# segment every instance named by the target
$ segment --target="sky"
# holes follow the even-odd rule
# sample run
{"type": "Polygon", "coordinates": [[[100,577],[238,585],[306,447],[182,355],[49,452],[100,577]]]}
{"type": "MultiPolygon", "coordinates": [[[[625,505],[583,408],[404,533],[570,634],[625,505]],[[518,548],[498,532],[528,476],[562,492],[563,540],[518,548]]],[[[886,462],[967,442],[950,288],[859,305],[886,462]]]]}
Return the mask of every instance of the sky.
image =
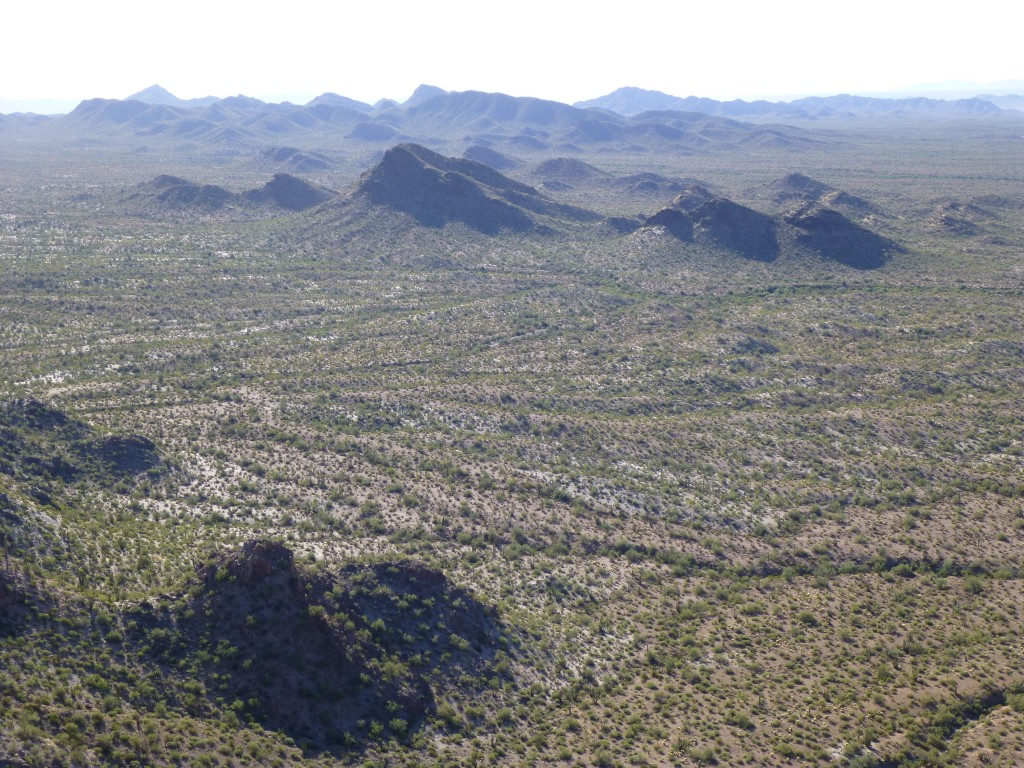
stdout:
{"type": "Polygon", "coordinates": [[[812,95],[895,93],[951,81],[983,84],[1024,79],[1024,56],[1019,55],[1024,4],[991,0],[952,3],[945,0],[859,0],[850,4],[797,0],[714,2],[710,0],[636,0],[603,4],[558,0],[523,0],[491,4],[458,0],[362,2],[295,0],[263,6],[231,0],[178,0],[162,4],[107,0],[38,0],[7,3],[0,28],[0,104],[49,99],[73,102],[92,97],[122,98],[157,83],[182,98],[244,94],[268,101],[303,102],[326,91],[372,103],[384,97],[404,101],[421,82],[452,90],[479,90],[571,102],[595,98],[627,84],[680,96],[784,99],[812,95]]]}

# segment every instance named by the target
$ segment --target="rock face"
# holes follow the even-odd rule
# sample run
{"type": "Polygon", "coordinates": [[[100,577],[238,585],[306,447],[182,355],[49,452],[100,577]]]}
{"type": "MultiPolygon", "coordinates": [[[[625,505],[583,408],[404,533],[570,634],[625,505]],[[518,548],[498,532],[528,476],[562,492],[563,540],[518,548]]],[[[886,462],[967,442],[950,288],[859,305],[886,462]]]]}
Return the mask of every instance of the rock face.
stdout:
{"type": "Polygon", "coordinates": [[[25,581],[24,577],[16,573],[5,570],[5,562],[0,558],[0,638],[11,636],[19,633],[30,619],[30,614],[33,604],[44,602],[25,581]]]}
{"type": "Polygon", "coordinates": [[[200,576],[208,583],[217,578],[222,568],[233,578],[244,584],[252,584],[275,574],[287,574],[293,569],[294,559],[291,551],[279,543],[258,539],[248,541],[236,552],[228,553],[212,563],[203,565],[199,571],[200,576]]]}
{"type": "Polygon", "coordinates": [[[197,566],[198,582],[176,608],[141,606],[134,616],[136,640],[170,670],[189,665],[206,683],[207,695],[246,702],[245,714],[315,750],[354,749],[376,739],[406,736],[434,710],[438,692],[463,685],[468,676],[495,675],[490,662],[504,641],[496,614],[465,591],[453,586],[442,573],[414,562],[352,563],[334,574],[308,571],[296,564],[294,554],[281,543],[257,538],[197,566]],[[210,648],[232,648],[232,653],[210,654],[210,648]],[[385,726],[383,732],[370,730],[374,721],[385,726]]]}

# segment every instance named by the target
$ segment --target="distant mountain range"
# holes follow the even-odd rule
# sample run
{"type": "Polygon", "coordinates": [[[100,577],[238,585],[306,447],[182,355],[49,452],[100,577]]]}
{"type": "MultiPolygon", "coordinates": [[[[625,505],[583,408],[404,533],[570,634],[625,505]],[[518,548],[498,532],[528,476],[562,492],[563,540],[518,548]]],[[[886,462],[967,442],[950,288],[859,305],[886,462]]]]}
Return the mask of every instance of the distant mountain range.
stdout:
{"type": "MultiPolygon", "coordinates": [[[[895,98],[843,95],[803,98],[790,101],[738,100],[723,101],[695,96],[682,97],[636,87],[622,87],[606,95],[572,104],[576,109],[598,109],[629,117],[650,111],[683,111],[748,120],[807,120],[828,117],[838,117],[894,115],[965,116],[997,114],[1002,111],[1024,111],[1024,96],[1002,93],[987,93],[961,98],[910,97],[895,98]]],[[[284,102],[271,106],[298,108],[340,108],[366,115],[374,115],[398,108],[410,111],[439,97],[455,95],[437,86],[423,84],[402,104],[386,98],[372,105],[334,93],[323,93],[302,106],[284,102]]],[[[135,101],[150,105],[189,109],[209,108],[219,103],[242,99],[264,104],[257,100],[242,96],[223,98],[212,96],[182,100],[158,84],[127,96],[123,101],[135,101]]],[[[55,101],[15,102],[0,99],[0,111],[52,113],[68,103],[55,101]]],[[[98,101],[92,98],[82,103],[98,101]]]]}
{"type": "Polygon", "coordinates": [[[357,152],[381,151],[397,143],[410,141],[435,146],[459,144],[460,151],[469,145],[516,154],[536,152],[572,153],[590,148],[694,153],[739,148],[799,148],[820,142],[808,131],[789,126],[755,125],[701,112],[664,110],[626,116],[603,109],[583,109],[554,101],[474,91],[449,92],[433,86],[421,86],[404,105],[385,101],[372,106],[335,94],[323,94],[304,105],[269,103],[245,96],[182,100],[157,85],[124,99],[88,99],[62,117],[16,115],[0,118],[0,130],[45,137],[50,129],[54,140],[114,143],[172,142],[174,147],[196,149],[207,146],[217,151],[289,146],[298,149],[346,146],[357,152]]]}
{"type": "Polygon", "coordinates": [[[682,98],[656,91],[624,86],[607,95],[573,104],[579,109],[604,109],[627,117],[654,110],[686,111],[742,119],[817,119],[827,117],[886,116],[903,116],[918,115],[955,117],[998,114],[1006,109],[1024,109],[1024,98],[1013,96],[983,96],[953,100],[946,100],[920,97],[910,98],[881,98],[845,95],[825,97],[808,97],[788,102],[752,101],[735,100],[721,101],[693,96],[682,98]]]}

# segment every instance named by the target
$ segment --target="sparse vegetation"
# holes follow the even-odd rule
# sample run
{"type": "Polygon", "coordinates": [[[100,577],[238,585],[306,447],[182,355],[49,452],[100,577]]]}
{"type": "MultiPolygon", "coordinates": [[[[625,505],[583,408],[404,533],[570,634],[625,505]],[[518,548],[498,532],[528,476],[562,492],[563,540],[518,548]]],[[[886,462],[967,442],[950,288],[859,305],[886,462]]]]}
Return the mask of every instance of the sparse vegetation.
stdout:
{"type": "MultiPolygon", "coordinates": [[[[125,194],[163,174],[265,192],[267,148],[224,159],[205,146],[199,165],[161,142],[148,157],[133,138],[58,158],[67,176],[41,188],[57,161],[44,143],[8,134],[24,151],[0,154],[8,195],[0,224],[0,762],[22,765],[902,765],[977,765],[1019,762],[1023,679],[1020,670],[1024,515],[1020,160],[985,152],[1021,130],[1006,123],[921,124],[928,146],[899,141],[907,123],[805,132],[786,146],[638,154],[624,146],[553,164],[550,148],[496,141],[514,182],[430,156],[415,172],[439,174],[478,205],[467,222],[447,198],[439,221],[419,207],[387,207],[395,187],[301,213],[269,205],[186,212],[147,196],[145,218],[125,213],[125,194]],[[753,259],[720,231],[740,204],[777,236],[777,257],[753,259]],[[870,264],[822,253],[855,240],[876,249],[870,264]],[[656,211],[687,212],[691,238],[672,231],[656,211]],[[481,221],[502,194],[501,221],[481,221]],[[682,182],[699,177],[709,197],[682,182]]],[[[305,145],[281,156],[315,158],[317,190],[350,188],[371,161],[305,145]]]]}

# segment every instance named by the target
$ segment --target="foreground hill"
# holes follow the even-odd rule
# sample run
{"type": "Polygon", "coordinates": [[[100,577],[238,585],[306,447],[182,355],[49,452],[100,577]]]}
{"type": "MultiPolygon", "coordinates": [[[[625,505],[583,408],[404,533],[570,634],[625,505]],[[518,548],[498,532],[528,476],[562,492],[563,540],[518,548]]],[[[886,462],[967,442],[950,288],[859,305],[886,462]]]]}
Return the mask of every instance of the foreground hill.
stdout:
{"type": "Polygon", "coordinates": [[[450,584],[443,574],[412,562],[356,563],[335,574],[314,573],[295,564],[292,551],[279,543],[256,539],[235,550],[219,553],[199,566],[191,589],[175,606],[157,610],[144,603],[131,616],[137,632],[129,639],[143,647],[143,658],[172,677],[185,667],[204,682],[209,695],[246,703],[237,713],[250,716],[269,729],[284,732],[310,750],[347,749],[385,738],[406,738],[437,712],[440,696],[459,685],[459,674],[492,675],[495,655],[505,644],[496,615],[469,593],[450,584]],[[210,656],[210,650],[231,647],[231,653],[210,656]]]}

